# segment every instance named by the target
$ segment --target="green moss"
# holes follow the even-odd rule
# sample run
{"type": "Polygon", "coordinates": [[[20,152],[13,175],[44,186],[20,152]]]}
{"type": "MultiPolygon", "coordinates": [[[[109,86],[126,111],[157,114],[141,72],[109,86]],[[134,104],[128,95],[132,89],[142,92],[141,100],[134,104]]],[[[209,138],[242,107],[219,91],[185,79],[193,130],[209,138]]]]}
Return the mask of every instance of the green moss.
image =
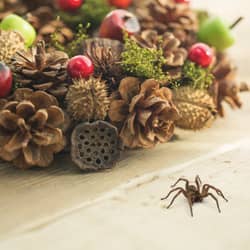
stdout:
{"type": "Polygon", "coordinates": [[[210,16],[210,14],[205,10],[196,10],[196,12],[198,20],[199,26],[201,26],[210,16]]]}
{"type": "Polygon", "coordinates": [[[66,52],[69,56],[70,57],[72,57],[78,54],[79,48],[83,41],[88,38],[87,31],[88,27],[89,29],[89,24],[85,27],[81,24],[78,25],[78,30],[74,37],[74,38],[71,42],[66,45],[63,45],[58,41],[57,36],[58,36],[56,31],[51,37],[51,46],[57,49],[58,50],[66,52]]]}
{"type": "Polygon", "coordinates": [[[73,14],[64,12],[60,12],[56,14],[61,17],[62,20],[72,28],[75,29],[79,24],[83,24],[85,27],[89,22],[91,25],[91,30],[93,30],[97,29],[100,25],[103,19],[112,9],[109,5],[106,0],[85,0],[84,4],[82,6],[78,11],[73,14]]]}
{"type": "Polygon", "coordinates": [[[209,68],[204,68],[199,66],[193,62],[189,61],[186,61],[183,67],[182,75],[182,79],[179,80],[180,84],[180,85],[187,84],[192,86],[193,88],[198,89],[208,89],[211,84],[213,83],[214,77],[209,68]]]}
{"type": "Polygon", "coordinates": [[[163,51],[161,50],[142,48],[133,40],[129,38],[126,33],[124,37],[125,47],[124,51],[122,54],[122,66],[124,71],[132,75],[137,77],[149,79],[149,78],[153,78],[157,80],[168,80],[168,75],[163,72],[162,68],[166,61],[163,55],[163,51]]]}

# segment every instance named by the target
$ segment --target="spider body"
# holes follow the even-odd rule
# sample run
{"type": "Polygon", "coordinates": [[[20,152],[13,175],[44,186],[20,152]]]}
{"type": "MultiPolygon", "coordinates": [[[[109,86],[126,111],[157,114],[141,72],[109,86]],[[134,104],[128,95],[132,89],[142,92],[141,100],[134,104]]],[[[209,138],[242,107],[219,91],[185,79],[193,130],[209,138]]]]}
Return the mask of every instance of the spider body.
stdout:
{"type": "Polygon", "coordinates": [[[175,189],[173,189],[168,193],[166,197],[165,197],[160,200],[165,200],[169,198],[169,197],[172,193],[176,193],[175,194],[167,208],[170,208],[174,202],[177,197],[182,194],[187,200],[189,204],[191,215],[192,217],[193,215],[193,204],[201,202],[205,199],[203,198],[211,197],[216,203],[219,212],[221,212],[218,200],[214,194],[210,192],[212,190],[216,192],[218,196],[222,197],[225,201],[228,201],[225,197],[221,190],[209,184],[204,184],[203,186],[200,177],[197,175],[195,179],[195,185],[191,184],[190,184],[189,180],[188,180],[184,178],[179,178],[174,185],[170,186],[175,189]],[[185,189],[181,187],[176,187],[177,184],[181,181],[185,183],[185,189]]]}

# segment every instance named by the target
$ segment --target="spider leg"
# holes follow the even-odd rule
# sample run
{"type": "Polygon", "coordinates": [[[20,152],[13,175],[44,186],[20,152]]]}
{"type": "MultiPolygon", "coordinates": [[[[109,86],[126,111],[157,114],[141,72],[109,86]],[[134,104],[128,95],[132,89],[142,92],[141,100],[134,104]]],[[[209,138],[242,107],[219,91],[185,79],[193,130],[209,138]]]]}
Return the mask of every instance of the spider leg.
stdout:
{"type": "Polygon", "coordinates": [[[189,204],[191,215],[193,218],[193,211],[192,202],[190,196],[186,196],[187,199],[189,204]]]}
{"type": "Polygon", "coordinates": [[[200,178],[198,174],[195,179],[195,181],[198,191],[200,191],[200,187],[202,183],[200,178]]]}
{"type": "Polygon", "coordinates": [[[207,193],[209,189],[211,189],[215,190],[217,194],[223,198],[227,203],[228,201],[225,197],[222,191],[219,189],[211,185],[207,184],[206,184],[202,187],[205,188],[207,191],[207,193]]]}
{"type": "Polygon", "coordinates": [[[169,190],[171,191],[167,194],[168,195],[162,198],[161,199],[161,200],[165,200],[168,199],[169,196],[174,192],[180,190],[184,190],[180,187],[178,187],[172,190],[169,190]]]}
{"type": "Polygon", "coordinates": [[[175,187],[178,183],[182,181],[186,183],[186,190],[189,184],[189,180],[188,180],[184,178],[180,178],[175,182],[177,183],[175,183],[170,187],[175,187]]]}
{"type": "Polygon", "coordinates": [[[177,197],[181,194],[183,194],[186,198],[186,193],[184,189],[180,189],[178,193],[176,193],[176,194],[173,198],[170,203],[167,207],[168,210],[172,205],[177,197]]]}
{"type": "Polygon", "coordinates": [[[207,196],[211,196],[214,200],[216,202],[219,213],[221,213],[221,211],[218,200],[212,193],[208,193],[207,196]]]}

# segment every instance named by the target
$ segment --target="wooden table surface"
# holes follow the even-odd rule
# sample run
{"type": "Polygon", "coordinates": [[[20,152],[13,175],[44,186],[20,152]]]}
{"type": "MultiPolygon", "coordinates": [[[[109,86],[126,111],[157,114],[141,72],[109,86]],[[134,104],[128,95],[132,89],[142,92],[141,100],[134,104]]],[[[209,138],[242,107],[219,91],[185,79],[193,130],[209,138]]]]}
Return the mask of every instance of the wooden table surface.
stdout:
{"type": "MultiPolygon", "coordinates": [[[[0,249],[9,250],[39,250],[86,249],[90,250],[101,249],[124,249],[163,250],[168,246],[170,250],[179,249],[205,249],[234,249],[246,250],[250,249],[250,197],[249,193],[250,161],[250,94],[243,94],[244,105],[242,110],[232,111],[227,109],[227,115],[225,119],[218,119],[212,128],[195,133],[187,131],[177,130],[179,138],[173,142],[161,145],[150,151],[144,150],[126,152],[118,166],[111,170],[99,173],[83,174],[64,157],[59,157],[58,161],[50,168],[46,170],[37,170],[21,171],[13,168],[6,164],[0,164],[0,249]],[[162,208],[163,204],[159,202],[159,197],[167,191],[174,179],[182,175],[192,177],[198,172],[204,179],[223,188],[231,201],[227,204],[221,203],[223,213],[219,216],[213,203],[207,202],[195,207],[195,219],[191,221],[186,203],[181,198],[172,210],[166,211],[162,208]]],[[[250,10],[250,4],[248,0],[229,1],[224,0],[194,1],[194,5],[206,8],[232,21],[241,16],[246,16],[245,20],[235,31],[238,41],[236,45],[229,52],[239,66],[239,79],[250,82],[250,55],[249,50],[250,34],[250,22],[248,18],[250,10]]]]}

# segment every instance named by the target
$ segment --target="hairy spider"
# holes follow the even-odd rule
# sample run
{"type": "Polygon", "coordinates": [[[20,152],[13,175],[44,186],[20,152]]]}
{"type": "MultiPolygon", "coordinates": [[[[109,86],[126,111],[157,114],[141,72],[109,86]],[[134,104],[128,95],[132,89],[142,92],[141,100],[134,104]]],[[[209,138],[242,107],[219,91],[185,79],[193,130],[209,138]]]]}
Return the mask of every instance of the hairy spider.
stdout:
{"type": "Polygon", "coordinates": [[[195,185],[190,185],[190,181],[184,178],[179,178],[174,185],[170,186],[175,189],[173,189],[169,192],[167,196],[161,199],[162,200],[166,200],[172,193],[177,192],[171,201],[167,208],[168,209],[171,207],[177,197],[181,194],[183,194],[188,201],[191,213],[192,218],[193,216],[193,209],[192,207],[194,203],[202,202],[204,198],[210,197],[216,202],[219,213],[221,212],[218,200],[213,193],[209,192],[211,189],[215,191],[216,192],[218,196],[222,197],[226,202],[228,202],[221,190],[211,185],[207,184],[202,185],[201,178],[197,175],[195,179],[195,185]],[[181,181],[185,182],[185,189],[184,189],[180,187],[174,188],[181,181]]]}

